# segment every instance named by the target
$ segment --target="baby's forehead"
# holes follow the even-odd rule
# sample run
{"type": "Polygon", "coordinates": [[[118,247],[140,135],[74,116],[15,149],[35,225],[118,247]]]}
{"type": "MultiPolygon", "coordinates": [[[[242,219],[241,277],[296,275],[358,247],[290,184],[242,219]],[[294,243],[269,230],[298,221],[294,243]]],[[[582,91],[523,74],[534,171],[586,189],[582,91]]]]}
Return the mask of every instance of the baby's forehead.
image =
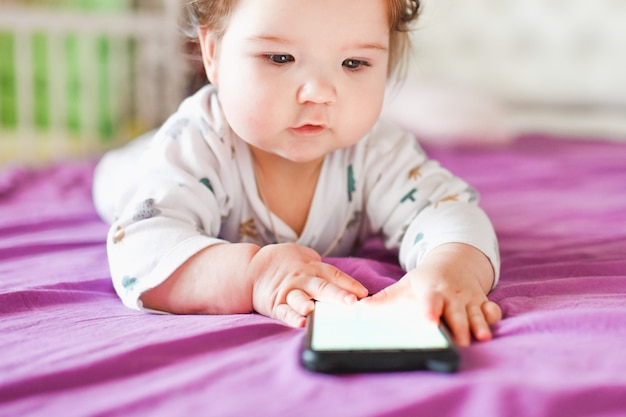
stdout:
{"type": "Polygon", "coordinates": [[[384,49],[388,47],[390,30],[386,0],[321,0],[317,1],[281,0],[239,0],[232,11],[226,32],[249,41],[281,44],[305,44],[326,43],[331,46],[384,49]]]}

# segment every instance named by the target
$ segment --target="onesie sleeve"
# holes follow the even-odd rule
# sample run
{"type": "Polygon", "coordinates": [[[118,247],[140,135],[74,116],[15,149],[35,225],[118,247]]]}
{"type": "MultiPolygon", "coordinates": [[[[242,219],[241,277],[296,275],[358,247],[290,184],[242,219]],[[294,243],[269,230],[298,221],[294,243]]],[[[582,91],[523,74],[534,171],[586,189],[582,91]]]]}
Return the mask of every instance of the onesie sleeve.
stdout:
{"type": "Polygon", "coordinates": [[[479,195],[469,184],[442,167],[435,161],[428,158],[413,136],[390,125],[381,123],[374,129],[367,157],[367,170],[368,194],[366,198],[366,207],[372,229],[382,235],[387,248],[399,248],[399,261],[404,270],[411,270],[421,263],[428,253],[438,246],[448,243],[463,243],[475,247],[487,256],[493,267],[495,274],[494,287],[499,277],[500,261],[497,239],[494,229],[487,215],[478,205],[479,195]]]}
{"type": "Polygon", "coordinates": [[[107,251],[114,288],[126,306],[136,309],[144,309],[139,298],[144,292],[159,285],[190,257],[204,248],[224,241],[219,238],[222,216],[226,215],[228,208],[228,196],[219,175],[219,165],[229,163],[230,149],[217,139],[212,141],[205,140],[207,136],[216,135],[207,126],[183,116],[173,116],[155,136],[140,160],[136,179],[129,178],[129,183],[118,200],[116,210],[117,216],[110,229],[107,240],[107,251]]]}

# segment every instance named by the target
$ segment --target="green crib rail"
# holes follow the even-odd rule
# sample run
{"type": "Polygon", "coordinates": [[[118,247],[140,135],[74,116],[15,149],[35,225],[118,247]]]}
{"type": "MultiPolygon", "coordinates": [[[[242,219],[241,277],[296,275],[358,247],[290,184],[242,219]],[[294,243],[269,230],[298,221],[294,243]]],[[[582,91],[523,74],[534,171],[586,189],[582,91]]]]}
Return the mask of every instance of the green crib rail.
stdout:
{"type": "MultiPolygon", "coordinates": [[[[32,67],[25,72],[31,74],[32,96],[28,101],[32,103],[32,114],[20,115],[18,92],[18,72],[24,68],[17,68],[16,34],[0,28],[0,134],[6,138],[11,136],[5,133],[16,130],[21,118],[30,121],[38,137],[44,137],[54,125],[53,111],[59,91],[52,91],[52,66],[61,62],[62,74],[65,88],[63,101],[67,105],[61,111],[64,120],[56,121],[73,139],[85,134],[87,119],[92,123],[88,131],[104,148],[124,130],[131,130],[137,123],[132,112],[132,103],[126,103],[133,94],[124,94],[115,83],[121,78],[117,73],[127,74],[127,78],[133,75],[132,64],[136,47],[136,40],[130,37],[115,37],[103,35],[83,36],[69,32],[54,41],[62,43],[61,56],[50,56],[50,43],[53,35],[42,32],[36,32],[29,35],[32,54],[28,59],[32,67]],[[87,67],[92,71],[88,78],[91,85],[85,85],[85,72],[87,67]],[[85,90],[90,90],[90,104],[85,106],[85,90]],[[86,50],[91,52],[89,60],[81,53],[86,50]],[[89,108],[92,114],[85,114],[89,108]]],[[[20,7],[51,8],[62,10],[81,11],[87,13],[111,13],[126,12],[137,8],[142,3],[135,0],[20,0],[20,7]]],[[[131,83],[129,79],[123,81],[127,84],[131,83]]]]}

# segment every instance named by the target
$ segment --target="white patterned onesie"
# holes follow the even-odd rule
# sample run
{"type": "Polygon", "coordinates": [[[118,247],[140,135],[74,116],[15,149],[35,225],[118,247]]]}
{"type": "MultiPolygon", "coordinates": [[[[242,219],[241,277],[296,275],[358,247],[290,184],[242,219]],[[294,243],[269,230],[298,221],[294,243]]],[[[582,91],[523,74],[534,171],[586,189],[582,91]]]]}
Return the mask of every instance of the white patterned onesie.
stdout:
{"type": "Polygon", "coordinates": [[[400,263],[405,270],[413,269],[430,250],[441,244],[452,242],[466,243],[479,249],[489,258],[498,277],[499,259],[496,236],[490,221],[477,204],[478,195],[475,190],[425,155],[413,136],[381,121],[356,145],[330,153],[325,158],[305,227],[299,236],[286,224],[268,211],[259,196],[248,146],[229,127],[223,116],[215,87],[207,86],[183,102],[178,110],[155,135],[107,154],[96,169],[94,183],[94,201],[101,216],[112,223],[107,244],[110,267],[115,289],[126,306],[143,310],[140,299],[142,293],[160,284],[182,264],[199,251],[218,242],[248,242],[263,245],[279,242],[294,242],[313,248],[323,255],[346,256],[352,253],[367,236],[381,234],[387,248],[399,248],[400,263]]]}

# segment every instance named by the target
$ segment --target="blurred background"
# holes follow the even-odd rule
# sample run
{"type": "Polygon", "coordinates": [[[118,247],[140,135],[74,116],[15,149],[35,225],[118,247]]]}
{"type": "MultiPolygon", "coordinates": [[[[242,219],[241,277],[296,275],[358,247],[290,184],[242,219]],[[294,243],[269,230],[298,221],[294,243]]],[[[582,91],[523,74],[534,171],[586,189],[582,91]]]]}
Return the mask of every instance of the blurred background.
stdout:
{"type": "MultiPolygon", "coordinates": [[[[395,102],[387,106],[386,112],[428,138],[456,134],[462,141],[463,131],[475,141],[490,137],[496,142],[527,132],[541,132],[575,138],[626,140],[626,0],[423,0],[423,14],[412,36],[414,44],[406,82],[394,91],[395,102]]],[[[0,0],[0,164],[12,161],[38,161],[85,155],[96,155],[160,124],[177,106],[181,99],[197,86],[186,55],[178,24],[180,0],[0,0]]]]}
{"type": "Polygon", "coordinates": [[[95,154],[119,144],[162,123],[184,96],[188,78],[187,69],[178,22],[179,0],[0,0],[0,163],[12,160],[34,161],[95,154]]]}
{"type": "Polygon", "coordinates": [[[453,86],[464,92],[471,91],[483,93],[504,111],[507,128],[514,134],[539,131],[579,138],[602,138],[626,140],[626,0],[423,0],[424,12],[414,33],[414,51],[409,76],[414,83],[453,86]]]}

